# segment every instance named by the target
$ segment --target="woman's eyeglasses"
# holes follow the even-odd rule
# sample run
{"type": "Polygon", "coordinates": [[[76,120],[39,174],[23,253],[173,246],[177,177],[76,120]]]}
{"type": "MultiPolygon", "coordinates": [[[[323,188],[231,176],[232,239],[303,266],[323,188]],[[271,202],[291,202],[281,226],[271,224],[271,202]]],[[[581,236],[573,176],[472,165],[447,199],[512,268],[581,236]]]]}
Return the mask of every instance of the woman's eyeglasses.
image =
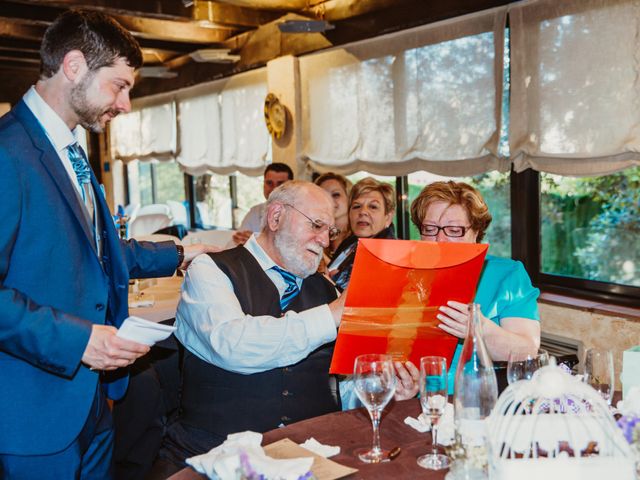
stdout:
{"type": "Polygon", "coordinates": [[[440,226],[427,224],[423,224],[420,228],[420,232],[422,236],[429,236],[434,237],[438,235],[441,230],[444,232],[445,236],[453,238],[459,238],[465,236],[466,232],[470,229],[470,226],[440,226]]]}

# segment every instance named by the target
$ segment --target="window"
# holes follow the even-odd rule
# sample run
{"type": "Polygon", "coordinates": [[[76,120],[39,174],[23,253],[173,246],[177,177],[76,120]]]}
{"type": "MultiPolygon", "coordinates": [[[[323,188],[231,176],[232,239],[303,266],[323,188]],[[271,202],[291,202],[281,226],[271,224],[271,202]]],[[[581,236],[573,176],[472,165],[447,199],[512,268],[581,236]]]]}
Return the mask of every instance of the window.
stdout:
{"type": "Polygon", "coordinates": [[[196,218],[196,223],[200,224],[204,227],[213,226],[232,229],[232,213],[230,184],[228,176],[213,174],[205,174],[195,178],[196,218]]]}
{"type": "Polygon", "coordinates": [[[541,243],[541,273],[640,287],[640,168],[636,167],[613,175],[591,178],[575,178],[544,174],[540,175],[541,243]]]}
{"type": "Polygon", "coordinates": [[[185,201],[184,176],[181,172],[177,163],[173,161],[164,161],[166,162],[152,163],[151,166],[154,171],[155,193],[154,203],[165,203],[169,200],[179,202],[185,201]]]}
{"type": "Polygon", "coordinates": [[[240,173],[235,173],[237,190],[236,195],[237,205],[233,212],[234,216],[234,227],[238,228],[250,208],[258,204],[265,202],[263,191],[263,176],[255,177],[244,175],[240,173]]]}

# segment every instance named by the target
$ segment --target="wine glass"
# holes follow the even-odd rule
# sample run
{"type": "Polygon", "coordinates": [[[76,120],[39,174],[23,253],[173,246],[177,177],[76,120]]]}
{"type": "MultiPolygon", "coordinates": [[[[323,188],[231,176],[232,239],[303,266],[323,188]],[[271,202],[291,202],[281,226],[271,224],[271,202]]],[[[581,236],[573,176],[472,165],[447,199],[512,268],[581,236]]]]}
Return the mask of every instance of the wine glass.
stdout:
{"type": "Polygon", "coordinates": [[[583,366],[583,381],[587,383],[600,393],[609,406],[611,404],[614,383],[614,376],[613,355],[611,350],[596,348],[589,348],[585,350],[583,366]]]}
{"type": "Polygon", "coordinates": [[[356,453],[359,459],[366,463],[377,463],[388,460],[389,451],[380,449],[379,423],[382,411],[395,392],[396,379],[391,356],[380,354],[366,354],[356,357],[354,365],[354,375],[355,391],[358,397],[368,410],[372,421],[373,429],[373,445],[371,449],[359,449],[356,453]]]}
{"type": "Polygon", "coordinates": [[[449,458],[445,455],[437,453],[437,428],[439,420],[444,413],[447,403],[447,396],[448,392],[446,358],[439,356],[427,356],[420,359],[420,400],[423,413],[429,417],[431,421],[432,439],[432,452],[419,457],[417,460],[418,465],[426,469],[437,470],[448,468],[450,463],[449,458]]]}
{"type": "Polygon", "coordinates": [[[517,348],[510,351],[508,359],[507,372],[507,380],[510,385],[519,380],[530,380],[536,370],[549,364],[549,356],[546,350],[540,349],[537,354],[531,354],[529,349],[523,348],[517,348]]]}

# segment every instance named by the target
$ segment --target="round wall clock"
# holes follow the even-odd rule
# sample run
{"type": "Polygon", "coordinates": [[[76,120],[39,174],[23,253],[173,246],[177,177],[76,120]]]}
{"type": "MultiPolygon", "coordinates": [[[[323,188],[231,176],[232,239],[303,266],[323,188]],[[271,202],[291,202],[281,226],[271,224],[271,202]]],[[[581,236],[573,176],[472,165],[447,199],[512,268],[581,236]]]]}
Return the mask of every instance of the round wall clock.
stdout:
{"type": "Polygon", "coordinates": [[[279,101],[275,94],[269,93],[265,99],[264,110],[265,120],[268,131],[275,139],[279,139],[285,132],[287,123],[287,118],[286,109],[279,101]]]}

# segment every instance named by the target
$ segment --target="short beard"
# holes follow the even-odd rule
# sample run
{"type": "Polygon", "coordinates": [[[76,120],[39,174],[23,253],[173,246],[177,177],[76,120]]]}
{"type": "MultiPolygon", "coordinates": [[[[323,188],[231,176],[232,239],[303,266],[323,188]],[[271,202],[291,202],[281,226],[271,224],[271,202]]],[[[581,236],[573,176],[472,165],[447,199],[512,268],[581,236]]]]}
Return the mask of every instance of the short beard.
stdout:
{"type": "Polygon", "coordinates": [[[88,71],[78,85],[74,86],[71,90],[70,97],[70,105],[74,112],[78,117],[78,122],[82,127],[95,133],[102,133],[105,129],[100,123],[100,117],[106,113],[118,114],[110,109],[105,110],[100,107],[91,104],[87,96],[87,91],[95,75],[95,71],[88,71]]]}
{"type": "Polygon", "coordinates": [[[300,242],[292,235],[288,229],[283,229],[276,232],[274,240],[274,244],[278,252],[284,263],[283,267],[295,275],[301,278],[305,278],[313,274],[317,271],[322,256],[322,252],[318,255],[316,260],[307,260],[299,254],[300,242]]]}

